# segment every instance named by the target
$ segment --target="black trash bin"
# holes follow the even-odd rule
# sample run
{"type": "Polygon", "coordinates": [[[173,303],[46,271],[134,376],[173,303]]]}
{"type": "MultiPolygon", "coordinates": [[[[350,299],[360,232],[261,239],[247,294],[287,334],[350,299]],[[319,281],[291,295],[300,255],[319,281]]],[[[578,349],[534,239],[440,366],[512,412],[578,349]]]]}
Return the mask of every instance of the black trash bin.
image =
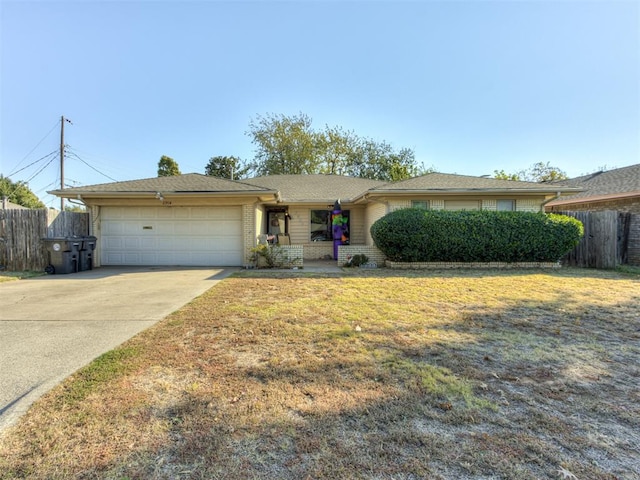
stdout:
{"type": "Polygon", "coordinates": [[[82,239],[82,245],[81,249],[79,253],[79,271],[93,270],[93,253],[96,247],[97,237],[93,236],[83,236],[82,239]]]}
{"type": "Polygon", "coordinates": [[[75,237],[53,237],[42,239],[47,249],[49,260],[49,264],[44,270],[50,274],[65,274],[77,272],[79,267],[79,254],[82,244],[82,240],[75,237]]]}

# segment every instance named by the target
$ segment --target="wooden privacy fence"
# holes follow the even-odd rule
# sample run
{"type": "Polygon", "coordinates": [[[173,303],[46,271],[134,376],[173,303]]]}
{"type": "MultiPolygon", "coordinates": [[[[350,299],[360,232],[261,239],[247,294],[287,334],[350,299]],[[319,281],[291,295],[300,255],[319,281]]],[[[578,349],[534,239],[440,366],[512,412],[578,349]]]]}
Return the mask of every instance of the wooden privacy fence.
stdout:
{"type": "Polygon", "coordinates": [[[88,235],[89,229],[89,213],[64,212],[42,209],[35,210],[27,209],[5,210],[0,210],[0,265],[6,270],[14,271],[37,270],[43,270],[48,264],[48,254],[41,239],[47,237],[80,236],[88,235]]]}
{"type": "Polygon", "coordinates": [[[574,217],[582,222],[584,226],[584,236],[577,247],[563,258],[563,264],[571,266],[594,268],[615,268],[618,264],[627,264],[630,240],[630,228],[632,221],[632,214],[614,211],[568,211],[559,213],[574,217]]]}

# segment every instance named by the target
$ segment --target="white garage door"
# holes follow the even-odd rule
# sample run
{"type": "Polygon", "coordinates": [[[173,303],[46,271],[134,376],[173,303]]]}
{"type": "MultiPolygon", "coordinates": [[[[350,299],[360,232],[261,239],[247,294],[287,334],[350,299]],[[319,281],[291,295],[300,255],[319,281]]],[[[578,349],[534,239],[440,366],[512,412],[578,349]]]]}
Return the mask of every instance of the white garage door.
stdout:
{"type": "Polygon", "coordinates": [[[139,265],[152,266],[156,265],[197,266],[242,266],[242,224],[241,207],[102,207],[100,215],[100,256],[102,265],[139,265]]]}

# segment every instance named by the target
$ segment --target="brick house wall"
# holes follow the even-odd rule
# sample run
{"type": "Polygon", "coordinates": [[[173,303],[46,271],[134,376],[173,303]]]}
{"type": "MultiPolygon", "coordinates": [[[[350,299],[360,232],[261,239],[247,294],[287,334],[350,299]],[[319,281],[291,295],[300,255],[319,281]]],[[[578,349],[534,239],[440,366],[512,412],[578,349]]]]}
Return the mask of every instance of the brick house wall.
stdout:
{"type": "Polygon", "coordinates": [[[565,211],[602,211],[611,210],[621,212],[628,212],[640,214],[640,198],[636,197],[630,197],[632,198],[620,199],[614,199],[606,201],[590,202],[589,203],[588,198],[582,203],[555,205],[546,208],[550,212],[565,211]]]}

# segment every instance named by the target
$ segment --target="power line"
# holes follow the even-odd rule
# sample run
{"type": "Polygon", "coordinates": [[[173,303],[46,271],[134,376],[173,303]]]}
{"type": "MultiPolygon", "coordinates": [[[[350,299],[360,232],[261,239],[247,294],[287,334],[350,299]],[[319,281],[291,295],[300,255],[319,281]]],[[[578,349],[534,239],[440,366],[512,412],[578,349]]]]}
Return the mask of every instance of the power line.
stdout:
{"type": "Polygon", "coordinates": [[[110,176],[102,172],[88,163],[88,162],[83,159],[74,152],[70,150],[69,156],[75,158],[79,160],[90,168],[92,169],[101,175],[113,181],[117,182],[119,180],[117,180],[110,176]]]}
{"type": "MultiPolygon", "coordinates": [[[[31,153],[33,153],[38,146],[46,139],[57,126],[58,122],[56,120],[56,122],[50,130],[36,145],[36,146],[31,149],[16,166],[15,168],[18,168],[31,153]]],[[[13,175],[14,174],[10,174],[9,176],[13,175]]],[[[17,173],[19,172],[15,172],[13,173],[17,173]]],[[[29,167],[24,167],[27,168],[29,167]]]]}
{"type": "Polygon", "coordinates": [[[28,179],[25,183],[28,183],[41,173],[47,167],[53,162],[54,158],[51,158],[47,164],[46,164],[39,170],[28,179]]]}
{"type": "Polygon", "coordinates": [[[95,155],[95,154],[67,145],[68,151],[82,158],[89,163],[95,168],[99,169],[100,171],[110,173],[116,175],[121,171],[118,169],[114,169],[112,161],[103,158],[95,155]]]}
{"type": "Polygon", "coordinates": [[[58,153],[56,149],[37,160],[19,170],[13,172],[8,175],[7,178],[11,177],[32,166],[45,159],[54,154],[58,153]]]}
{"type": "Polygon", "coordinates": [[[55,181],[42,188],[34,193],[37,195],[39,195],[46,191],[49,188],[58,183],[58,182],[57,178],[55,181]]]}

